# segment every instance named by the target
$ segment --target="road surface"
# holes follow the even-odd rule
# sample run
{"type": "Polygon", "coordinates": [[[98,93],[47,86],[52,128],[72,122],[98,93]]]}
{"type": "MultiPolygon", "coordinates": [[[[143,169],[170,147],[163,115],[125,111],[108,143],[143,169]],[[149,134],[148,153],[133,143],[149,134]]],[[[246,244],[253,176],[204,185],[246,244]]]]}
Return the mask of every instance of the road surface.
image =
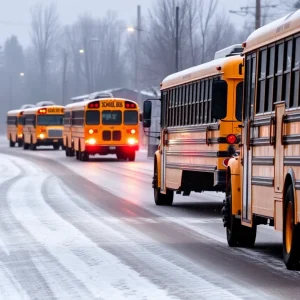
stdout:
{"type": "Polygon", "coordinates": [[[282,260],[281,247],[281,234],[266,226],[259,227],[256,246],[252,249],[234,249],[227,246],[220,213],[223,194],[210,193],[194,194],[189,197],[176,196],[172,207],[161,207],[155,206],[151,187],[153,160],[147,159],[145,153],[139,153],[136,162],[119,162],[112,156],[94,158],[88,162],[81,162],[65,156],[63,151],[54,151],[48,148],[32,151],[8,147],[7,141],[2,137],[0,143],[0,299],[146,299],[300,299],[300,273],[286,270],[282,260]]]}

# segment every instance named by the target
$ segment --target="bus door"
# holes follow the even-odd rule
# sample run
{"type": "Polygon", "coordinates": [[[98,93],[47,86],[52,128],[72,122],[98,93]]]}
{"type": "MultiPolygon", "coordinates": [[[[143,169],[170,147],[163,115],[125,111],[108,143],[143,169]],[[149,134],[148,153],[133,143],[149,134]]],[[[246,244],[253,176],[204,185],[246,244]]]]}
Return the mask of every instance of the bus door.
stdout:
{"type": "Polygon", "coordinates": [[[242,168],[243,172],[242,181],[242,215],[241,213],[242,223],[245,225],[252,226],[252,187],[251,183],[252,175],[252,158],[251,135],[251,124],[253,123],[254,113],[255,84],[256,76],[256,55],[249,55],[246,59],[246,75],[244,97],[244,108],[243,131],[242,138],[243,136],[242,157],[242,168]]]}
{"type": "Polygon", "coordinates": [[[160,142],[161,156],[161,191],[162,193],[166,193],[166,154],[168,146],[168,140],[167,119],[167,100],[168,102],[167,95],[168,95],[166,91],[164,91],[162,96],[161,111],[161,138],[160,142]]]}

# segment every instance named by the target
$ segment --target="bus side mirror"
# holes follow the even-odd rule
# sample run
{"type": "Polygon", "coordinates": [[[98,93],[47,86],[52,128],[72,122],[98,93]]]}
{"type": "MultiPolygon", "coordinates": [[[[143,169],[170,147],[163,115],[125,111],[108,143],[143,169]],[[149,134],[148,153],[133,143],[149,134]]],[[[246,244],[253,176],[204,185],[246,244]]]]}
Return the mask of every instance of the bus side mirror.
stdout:
{"type": "Polygon", "coordinates": [[[152,102],[150,100],[146,100],[143,105],[143,113],[142,117],[143,121],[143,127],[145,128],[149,128],[151,127],[151,123],[152,107],[152,102]]]}
{"type": "Polygon", "coordinates": [[[212,118],[217,119],[223,119],[226,117],[227,113],[227,82],[223,80],[214,80],[212,86],[212,99],[211,114],[212,118]]]}

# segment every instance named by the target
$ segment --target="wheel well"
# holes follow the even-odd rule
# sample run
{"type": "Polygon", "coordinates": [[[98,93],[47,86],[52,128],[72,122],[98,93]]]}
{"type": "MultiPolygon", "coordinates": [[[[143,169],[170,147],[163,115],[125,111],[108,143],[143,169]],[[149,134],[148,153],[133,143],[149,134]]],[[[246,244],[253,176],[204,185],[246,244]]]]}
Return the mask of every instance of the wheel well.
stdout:
{"type": "Polygon", "coordinates": [[[287,174],[286,178],[285,179],[283,194],[283,204],[284,202],[285,196],[288,188],[291,184],[293,186],[293,190],[294,188],[293,179],[291,174],[287,174]]]}

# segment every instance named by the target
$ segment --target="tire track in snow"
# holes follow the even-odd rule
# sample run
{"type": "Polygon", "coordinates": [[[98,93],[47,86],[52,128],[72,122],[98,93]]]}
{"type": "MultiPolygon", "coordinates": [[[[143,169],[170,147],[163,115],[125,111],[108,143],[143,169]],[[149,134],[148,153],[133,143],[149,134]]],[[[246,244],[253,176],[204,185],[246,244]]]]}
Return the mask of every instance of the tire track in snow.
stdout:
{"type": "Polygon", "coordinates": [[[11,212],[9,205],[14,202],[20,207],[20,200],[25,196],[16,189],[19,181],[28,176],[28,172],[32,172],[30,179],[25,189],[31,194],[36,188],[40,188],[35,182],[36,177],[40,177],[40,174],[36,172],[36,168],[21,159],[15,158],[11,160],[11,167],[19,170],[18,175],[5,181],[0,186],[0,235],[8,251],[1,251],[0,256],[0,260],[4,268],[0,268],[1,277],[11,278],[11,283],[9,284],[5,281],[0,281],[0,286],[1,296],[6,294],[15,295],[18,291],[18,296],[12,299],[61,299],[60,296],[64,299],[93,299],[92,295],[85,290],[84,286],[77,282],[78,290],[74,289],[74,281],[76,285],[76,278],[64,270],[62,266],[46,251],[41,244],[37,242],[19,222],[15,218],[11,212]],[[60,282],[62,279],[64,283],[62,289],[60,282]],[[52,282],[52,289],[48,286],[52,282]],[[56,291],[56,296],[51,290],[56,291]],[[14,291],[10,290],[13,285],[14,291]],[[70,291],[73,291],[71,296],[70,291]]]}
{"type": "MultiPolygon", "coordinates": [[[[14,187],[24,195],[24,198],[18,203],[11,201],[10,206],[12,211],[18,220],[62,265],[66,269],[81,281],[94,297],[102,297],[105,299],[170,299],[163,290],[158,289],[149,281],[141,277],[133,270],[120,262],[118,258],[103,250],[74,227],[56,214],[43,200],[39,190],[34,191],[32,199],[29,200],[28,194],[33,194],[27,190],[29,178],[22,178],[14,187]]],[[[36,186],[40,186],[48,180],[40,176],[35,181],[36,186]]],[[[64,201],[61,195],[57,194],[58,200],[64,201]]],[[[51,185],[51,189],[54,189],[55,185],[51,185]]]]}
{"type": "MultiPolygon", "coordinates": [[[[107,216],[104,212],[89,205],[83,200],[77,197],[56,178],[52,177],[48,182],[44,181],[43,193],[48,204],[64,219],[77,228],[92,240],[100,247],[105,249],[118,257],[141,274],[155,283],[160,288],[168,291],[169,295],[184,299],[236,299],[240,298],[245,299],[253,299],[259,295],[251,293],[245,288],[241,288],[232,282],[227,281],[223,278],[208,270],[195,265],[190,261],[186,259],[164,246],[159,245],[156,241],[146,238],[138,232],[125,224],[118,221],[114,222],[107,222],[107,216]],[[50,187],[56,186],[55,190],[50,187]],[[58,195],[62,195],[59,200],[58,195]]],[[[260,299],[263,298],[261,292],[260,299]]]]}

